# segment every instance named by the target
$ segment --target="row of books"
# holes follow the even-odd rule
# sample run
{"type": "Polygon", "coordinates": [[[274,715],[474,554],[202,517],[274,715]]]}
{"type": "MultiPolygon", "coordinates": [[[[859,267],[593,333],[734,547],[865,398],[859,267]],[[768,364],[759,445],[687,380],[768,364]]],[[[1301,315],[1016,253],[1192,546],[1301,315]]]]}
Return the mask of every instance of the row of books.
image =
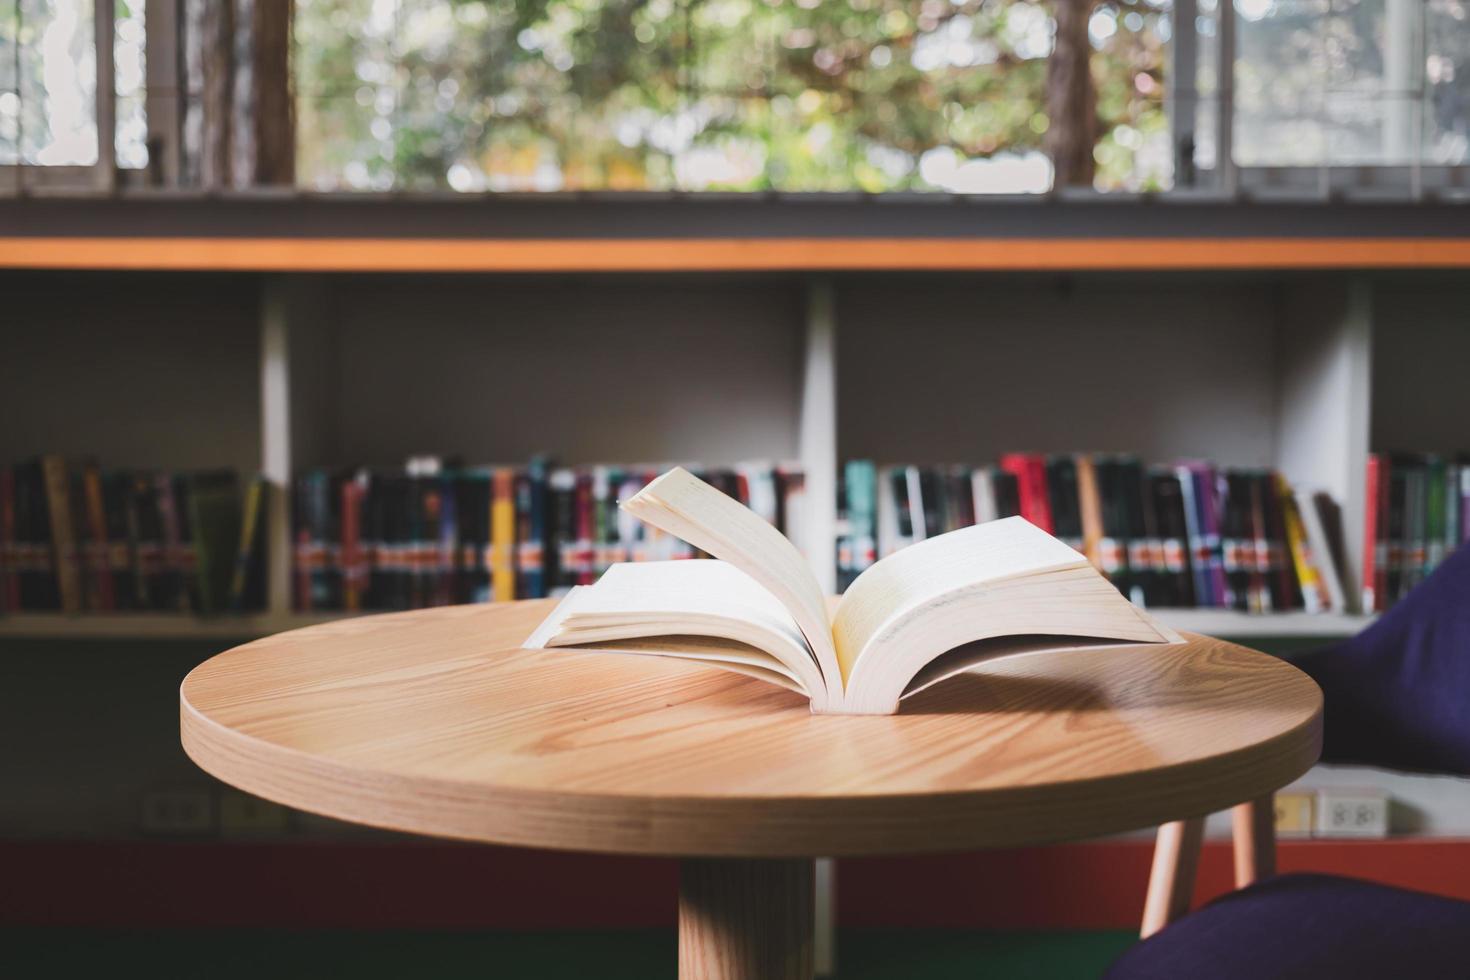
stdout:
{"type": "MultiPolygon", "coordinates": [[[[409,460],[403,468],[342,470],[316,469],[300,474],[293,482],[293,595],[297,611],[394,609],[563,595],[574,585],[592,584],[613,562],[698,557],[690,546],[621,512],[616,503],[633,495],[667,467],[635,465],[559,467],[539,458],[523,466],[463,466],[428,456],[409,460]]],[[[798,467],[754,463],[726,468],[690,468],[798,541],[804,478],[798,467]]]]}
{"type": "Polygon", "coordinates": [[[839,588],[844,588],[877,559],[915,541],[979,522],[1018,514],[1084,553],[1122,592],[1143,607],[1212,607],[1260,613],[1280,611],[1347,611],[1342,573],[1343,547],[1340,510],[1327,494],[1296,491],[1278,474],[1262,469],[1221,469],[1208,462],[1191,460],[1169,465],[1147,465],[1127,455],[1011,453],[988,466],[896,466],[879,468],[869,461],[849,461],[840,473],[837,556],[839,588]]]}
{"type": "Polygon", "coordinates": [[[1434,570],[1456,547],[1470,540],[1470,455],[1464,454],[1451,458],[1429,454],[1370,454],[1367,462],[1362,607],[1366,611],[1381,611],[1393,604],[1434,570]]]}
{"type": "Polygon", "coordinates": [[[0,467],[0,611],[122,612],[145,611],[209,613],[258,611],[265,605],[265,560],[264,483],[255,479],[242,491],[240,476],[230,469],[182,473],[103,469],[94,461],[71,462],[60,456],[52,455],[0,467]]]}

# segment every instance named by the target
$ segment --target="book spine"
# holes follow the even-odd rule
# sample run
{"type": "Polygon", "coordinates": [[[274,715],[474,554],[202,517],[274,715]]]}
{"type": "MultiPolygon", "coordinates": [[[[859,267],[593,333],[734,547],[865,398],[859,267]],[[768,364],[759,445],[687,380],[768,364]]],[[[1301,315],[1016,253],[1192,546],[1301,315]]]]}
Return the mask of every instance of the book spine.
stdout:
{"type": "Polygon", "coordinates": [[[185,475],[174,475],[170,480],[179,535],[178,553],[183,601],[181,607],[184,611],[197,613],[204,610],[204,598],[201,593],[200,557],[198,537],[198,527],[193,517],[191,488],[189,478],[185,475]]]}
{"type": "MultiPolygon", "coordinates": [[[[521,598],[540,598],[546,594],[545,573],[546,497],[545,470],[534,460],[527,470],[517,475],[516,488],[517,532],[516,539],[517,593],[521,598]]],[[[612,517],[616,525],[619,513],[614,509],[612,517]]]]}
{"type": "Polygon", "coordinates": [[[1101,522],[1101,531],[1097,546],[1099,571],[1123,594],[1138,602],[1141,597],[1133,596],[1129,573],[1130,559],[1128,551],[1130,543],[1126,535],[1125,501],[1118,463],[1111,459],[1097,458],[1092,461],[1098,487],[1101,522]]]}
{"type": "Polygon", "coordinates": [[[785,464],[778,469],[778,490],[781,503],[780,528],[785,535],[796,544],[799,550],[806,556],[807,541],[806,524],[806,483],[804,471],[797,465],[785,464]]]}
{"type": "Polygon", "coordinates": [[[1204,539],[1203,527],[1194,470],[1189,465],[1178,465],[1174,471],[1180,491],[1188,564],[1191,571],[1195,606],[1212,606],[1212,599],[1208,578],[1208,554],[1204,539]]]}
{"type": "Polygon", "coordinates": [[[1008,453],[999,458],[999,468],[1015,476],[1020,500],[1020,516],[1048,533],[1053,533],[1053,524],[1046,487],[1045,460],[1040,454],[1008,453]]]}
{"type": "MultiPolygon", "coordinates": [[[[897,551],[914,542],[918,532],[914,526],[914,510],[909,501],[909,467],[894,467],[889,470],[889,484],[893,501],[894,529],[893,550],[897,551]]],[[[916,477],[912,485],[917,486],[916,477]]]]}
{"type": "Polygon", "coordinates": [[[1424,489],[1424,457],[1416,458],[1406,476],[1404,489],[1404,577],[1399,598],[1418,585],[1424,578],[1424,564],[1426,560],[1426,533],[1424,489]]]}
{"type": "Polygon", "coordinates": [[[98,466],[89,462],[83,467],[82,486],[86,531],[84,547],[87,607],[93,611],[108,612],[117,610],[110,557],[106,511],[103,490],[102,475],[98,466]]]}
{"type": "Polygon", "coordinates": [[[133,497],[133,481],[130,473],[114,472],[103,476],[103,495],[107,542],[107,564],[112,582],[116,606],[119,610],[133,610],[143,608],[137,557],[138,526],[133,497]]]}
{"type": "Polygon", "coordinates": [[[1273,609],[1283,611],[1303,608],[1303,602],[1300,585],[1290,556],[1283,512],[1284,500],[1272,473],[1266,472],[1258,476],[1266,514],[1270,568],[1270,590],[1272,595],[1273,609]]]}
{"type": "Polygon", "coordinates": [[[491,473],[478,469],[462,472],[458,488],[460,503],[458,510],[461,548],[462,601],[474,603],[491,601],[490,570],[491,473]]]}
{"type": "Polygon", "coordinates": [[[1270,578],[1270,549],[1265,504],[1260,483],[1253,475],[1247,474],[1243,477],[1249,502],[1248,508],[1250,536],[1250,611],[1256,613],[1267,613],[1273,611],[1270,578]]]}
{"type": "Polygon", "coordinates": [[[268,490],[264,477],[255,477],[249,484],[244,495],[239,542],[228,594],[228,608],[235,613],[256,610],[264,595],[256,596],[257,591],[263,592],[261,579],[264,567],[264,514],[268,490]]]}
{"type": "Polygon", "coordinates": [[[914,541],[925,540],[928,536],[928,521],[926,517],[926,502],[924,498],[922,473],[918,466],[907,466],[904,471],[906,487],[906,499],[909,510],[909,523],[914,541]]]}
{"type": "Polygon", "coordinates": [[[437,530],[436,560],[438,573],[435,587],[434,602],[438,606],[450,605],[457,601],[460,574],[459,561],[459,523],[463,516],[459,513],[457,489],[458,473],[454,470],[445,470],[437,478],[439,506],[437,530]]]}
{"type": "Polygon", "coordinates": [[[65,461],[57,456],[43,457],[42,464],[57,590],[62,612],[73,613],[81,611],[83,602],[81,574],[72,505],[70,479],[65,461]]]}
{"type": "MultiPolygon", "coordinates": [[[[355,479],[347,479],[341,483],[341,558],[343,570],[342,601],[343,610],[356,613],[363,608],[366,579],[362,547],[362,517],[363,485],[355,479]]],[[[243,594],[244,572],[237,567],[237,581],[243,594]]],[[[242,542],[248,542],[253,529],[248,526],[242,533],[242,542]]]]}
{"type": "Polygon", "coordinates": [[[592,475],[588,473],[579,473],[576,478],[574,488],[575,552],[575,585],[591,585],[596,579],[594,559],[594,509],[592,475]]]}
{"type": "Polygon", "coordinates": [[[1328,611],[1343,612],[1347,610],[1347,600],[1342,579],[1333,558],[1324,523],[1313,496],[1295,491],[1294,498],[1296,511],[1301,521],[1312,563],[1327,599],[1325,607],[1328,611]]]}
{"type": "Polygon", "coordinates": [[[1459,533],[1458,544],[1463,545],[1470,541],[1470,461],[1462,461],[1459,470],[1460,479],[1459,488],[1459,533]]]}
{"type": "Polygon", "coordinates": [[[1079,503],[1079,516],[1082,534],[1082,552],[1094,566],[1101,570],[1100,543],[1103,536],[1102,508],[1094,459],[1088,455],[1079,455],[1076,460],[1077,483],[1079,503]]]}
{"type": "Polygon", "coordinates": [[[1386,519],[1386,555],[1382,601],[1385,607],[1397,601],[1403,590],[1407,526],[1406,515],[1408,492],[1408,472],[1411,464],[1407,458],[1401,457],[1392,460],[1389,465],[1386,519]]]}
{"type": "Polygon", "coordinates": [[[311,531],[311,507],[308,476],[300,473],[293,480],[293,505],[292,510],[293,540],[292,568],[294,587],[294,604],[297,611],[308,612],[315,609],[311,584],[312,542],[311,531]]]}
{"type": "Polygon", "coordinates": [[[1374,612],[1379,610],[1379,593],[1377,587],[1377,579],[1379,564],[1379,540],[1380,536],[1379,517],[1380,470],[1383,464],[1380,455],[1370,453],[1367,458],[1365,481],[1365,521],[1361,586],[1361,607],[1364,612],[1374,612]]]}
{"type": "Polygon", "coordinates": [[[492,497],[490,513],[491,529],[491,567],[492,599],[497,602],[510,601],[516,599],[514,555],[516,521],[515,516],[515,474],[513,470],[503,467],[494,470],[492,476],[492,497]]]}
{"type": "Polygon", "coordinates": [[[1054,534],[1062,542],[1075,550],[1081,551],[1084,545],[1079,492],[1079,480],[1076,461],[1072,456],[1059,456],[1046,461],[1044,470],[1048,497],[1048,506],[1054,534]]]}
{"type": "Polygon", "coordinates": [[[1298,511],[1296,498],[1290,486],[1282,475],[1278,473],[1273,475],[1281,510],[1287,547],[1301,592],[1302,606],[1307,613],[1318,613],[1330,608],[1331,601],[1322,577],[1317,570],[1317,560],[1301,515],[1298,511]]]}
{"type": "MultiPolygon", "coordinates": [[[[575,558],[575,473],[567,469],[552,470],[548,477],[549,527],[547,558],[554,563],[548,582],[552,596],[562,596],[576,583],[575,558]]],[[[650,552],[646,555],[649,560],[658,557],[650,552]]],[[[644,531],[644,541],[648,542],[648,534],[644,531]]]]}
{"type": "Polygon", "coordinates": [[[1444,553],[1446,558],[1456,548],[1460,540],[1460,502],[1459,489],[1460,479],[1459,464],[1449,461],[1445,466],[1443,495],[1444,503],[1444,553]]]}
{"type": "Polygon", "coordinates": [[[1141,482],[1141,523],[1136,516],[1130,528],[1130,538],[1142,531],[1146,548],[1141,567],[1130,562],[1132,574],[1141,582],[1141,590],[1148,606],[1167,607],[1178,605],[1174,579],[1169,566],[1168,531],[1168,517],[1161,483],[1146,465],[1131,463],[1124,472],[1133,480],[1132,470],[1136,468],[1140,471],[1137,477],[1141,482]]]}
{"type": "Polygon", "coordinates": [[[1434,571],[1446,556],[1447,515],[1446,510],[1446,462],[1442,457],[1430,456],[1425,471],[1425,556],[1423,573],[1426,577],[1434,571]]]}
{"type": "Polygon", "coordinates": [[[845,483],[847,491],[848,516],[851,538],[851,568],[853,580],[877,560],[876,468],[871,461],[853,461],[845,467],[845,483]]]}
{"type": "MultiPolygon", "coordinates": [[[[618,512],[619,537],[628,556],[628,560],[636,562],[650,560],[646,531],[648,526],[620,508],[618,512]]],[[[629,499],[645,486],[647,481],[642,473],[630,472],[625,475],[619,491],[619,499],[624,500],[629,499]]]]}
{"type": "Polygon", "coordinates": [[[14,466],[0,466],[0,612],[15,612],[21,608],[20,585],[18,566],[16,496],[14,466]]]}
{"type": "Polygon", "coordinates": [[[1154,503],[1161,549],[1160,558],[1162,582],[1160,593],[1162,604],[1178,607],[1193,606],[1192,581],[1188,557],[1187,535],[1180,480],[1176,473],[1166,470],[1151,475],[1154,492],[1154,503]]]}

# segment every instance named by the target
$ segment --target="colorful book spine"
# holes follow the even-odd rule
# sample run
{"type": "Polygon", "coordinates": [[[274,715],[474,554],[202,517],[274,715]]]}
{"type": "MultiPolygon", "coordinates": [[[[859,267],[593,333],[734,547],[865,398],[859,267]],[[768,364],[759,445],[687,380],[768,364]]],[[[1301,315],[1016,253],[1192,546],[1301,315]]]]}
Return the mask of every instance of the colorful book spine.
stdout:
{"type": "Polygon", "coordinates": [[[69,473],[65,461],[57,456],[46,456],[41,461],[58,594],[62,611],[69,613],[81,612],[83,606],[83,587],[69,473]]]}
{"type": "Polygon", "coordinates": [[[101,470],[94,461],[83,466],[81,481],[85,534],[82,549],[86,602],[88,610],[103,612],[115,611],[117,607],[110,558],[106,510],[101,470]]]}
{"type": "Polygon", "coordinates": [[[1046,485],[1045,458],[1039,454],[1009,453],[1001,456],[998,462],[1000,469],[1011,474],[1016,478],[1020,500],[1020,515],[1041,529],[1051,533],[1054,529],[1046,485]]]}
{"type": "Polygon", "coordinates": [[[1296,499],[1287,481],[1279,474],[1274,474],[1274,482],[1280,503],[1285,536],[1290,559],[1300,586],[1302,606],[1307,613],[1317,613],[1331,608],[1331,600],[1324,581],[1317,568],[1317,559],[1310,543],[1302,517],[1298,511],[1296,499]]]}
{"type": "Polygon", "coordinates": [[[516,473],[506,467],[498,467],[491,476],[490,529],[490,580],[491,598],[498,602],[508,602],[516,597],[516,564],[514,560],[514,542],[516,538],[516,473]]]}
{"type": "Polygon", "coordinates": [[[11,466],[0,466],[0,612],[15,612],[21,608],[16,502],[15,469],[11,466]]]}

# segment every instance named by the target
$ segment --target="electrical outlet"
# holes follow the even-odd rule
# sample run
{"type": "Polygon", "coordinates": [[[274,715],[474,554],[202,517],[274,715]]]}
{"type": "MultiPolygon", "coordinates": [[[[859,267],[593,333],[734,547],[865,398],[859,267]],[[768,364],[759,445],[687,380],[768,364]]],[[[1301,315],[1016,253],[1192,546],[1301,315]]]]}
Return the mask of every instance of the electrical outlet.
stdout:
{"type": "Polygon", "coordinates": [[[146,834],[177,836],[196,836],[212,833],[215,827],[214,801],[212,792],[206,787],[174,787],[145,791],[142,798],[139,828],[146,834]]]}
{"type": "Polygon", "coordinates": [[[290,811],[285,807],[252,795],[233,790],[227,790],[221,794],[219,802],[219,825],[222,836],[274,836],[286,833],[289,828],[290,811]]]}
{"type": "Polygon", "coordinates": [[[1325,837],[1386,837],[1388,833],[1388,797],[1379,790],[1324,789],[1318,792],[1316,811],[1316,834],[1325,837]]]}
{"type": "Polygon", "coordinates": [[[1307,837],[1313,833],[1316,795],[1310,792],[1275,793],[1274,801],[1276,834],[1281,837],[1307,837]]]}

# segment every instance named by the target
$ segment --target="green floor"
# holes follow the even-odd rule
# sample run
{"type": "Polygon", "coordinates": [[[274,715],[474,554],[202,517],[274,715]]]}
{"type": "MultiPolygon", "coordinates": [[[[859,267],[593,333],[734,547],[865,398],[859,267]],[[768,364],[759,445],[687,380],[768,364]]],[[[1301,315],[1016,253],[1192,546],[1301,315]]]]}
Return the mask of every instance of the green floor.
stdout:
{"type": "MultiPolygon", "coordinates": [[[[342,977],[365,978],[596,978],[600,980],[652,980],[675,977],[675,936],[667,931],[508,933],[389,933],[240,931],[118,932],[68,930],[0,930],[0,962],[7,977],[92,977],[126,975],[217,980],[342,977]]],[[[1057,980],[1094,977],[1136,937],[1131,932],[979,933],[948,931],[860,931],[840,935],[838,976],[844,980],[930,980],[1002,978],[1057,980]]]]}

